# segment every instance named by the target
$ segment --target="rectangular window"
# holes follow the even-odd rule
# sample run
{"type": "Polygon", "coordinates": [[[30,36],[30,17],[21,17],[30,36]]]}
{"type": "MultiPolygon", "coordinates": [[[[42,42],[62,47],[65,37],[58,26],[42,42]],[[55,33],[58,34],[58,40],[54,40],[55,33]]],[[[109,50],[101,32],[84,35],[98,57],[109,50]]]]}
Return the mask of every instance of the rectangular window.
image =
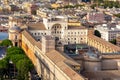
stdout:
{"type": "Polygon", "coordinates": [[[15,35],[15,40],[17,40],[17,35],[15,35]]]}

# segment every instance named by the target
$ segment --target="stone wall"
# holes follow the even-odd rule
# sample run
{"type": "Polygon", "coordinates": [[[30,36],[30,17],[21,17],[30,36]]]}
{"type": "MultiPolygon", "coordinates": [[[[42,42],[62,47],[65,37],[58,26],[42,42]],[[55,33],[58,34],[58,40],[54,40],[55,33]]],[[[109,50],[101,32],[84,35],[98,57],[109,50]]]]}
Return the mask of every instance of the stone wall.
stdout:
{"type": "Polygon", "coordinates": [[[91,34],[92,35],[88,35],[87,44],[96,48],[96,50],[97,48],[99,52],[100,51],[102,53],[108,53],[119,52],[120,51],[120,47],[117,46],[113,44],[102,39],[91,34]]]}

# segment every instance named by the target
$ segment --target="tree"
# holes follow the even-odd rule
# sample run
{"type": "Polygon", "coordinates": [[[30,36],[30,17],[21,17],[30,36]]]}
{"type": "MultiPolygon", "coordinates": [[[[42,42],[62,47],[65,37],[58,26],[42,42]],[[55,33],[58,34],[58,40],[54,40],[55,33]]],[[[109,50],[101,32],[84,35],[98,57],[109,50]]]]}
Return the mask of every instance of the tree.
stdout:
{"type": "MultiPolygon", "coordinates": [[[[10,67],[6,64],[9,64],[9,61],[11,61],[14,63],[11,63],[15,65],[14,68],[17,68],[18,74],[18,80],[28,80],[28,76],[29,78],[28,73],[28,72],[34,68],[34,66],[31,61],[31,59],[30,61],[28,57],[27,57],[22,49],[18,47],[9,47],[11,48],[7,48],[7,54],[5,58],[1,60],[0,61],[0,80],[3,80],[4,79],[3,75],[4,76],[9,68],[10,67]]],[[[8,70],[8,75],[10,75],[9,72],[8,70]]]]}
{"type": "Polygon", "coordinates": [[[7,49],[7,55],[12,54],[24,54],[24,52],[21,48],[17,47],[11,47],[7,49]]]}
{"type": "Polygon", "coordinates": [[[93,2],[102,3],[105,1],[103,0],[93,0],[93,2]]]}
{"type": "Polygon", "coordinates": [[[23,59],[28,58],[23,54],[13,54],[9,56],[10,60],[15,64],[20,60],[23,59]]]}
{"type": "Polygon", "coordinates": [[[7,73],[8,63],[6,59],[2,59],[1,61],[0,59],[0,80],[3,80],[3,76],[7,73]]]}
{"type": "Polygon", "coordinates": [[[32,68],[33,70],[33,66],[34,67],[32,63],[29,59],[25,54],[23,50],[21,48],[17,47],[11,47],[7,49],[7,57],[8,57],[10,61],[12,61],[15,66],[16,67],[18,71],[18,75],[17,79],[20,80],[28,80],[28,73],[32,68]]]}
{"type": "Polygon", "coordinates": [[[7,68],[8,64],[8,63],[5,59],[1,59],[3,60],[0,60],[0,68],[7,68]]]}
{"type": "Polygon", "coordinates": [[[90,7],[93,9],[96,9],[94,8],[98,5],[96,4],[92,4],[90,7]]]}
{"type": "Polygon", "coordinates": [[[16,66],[18,70],[18,80],[28,80],[29,76],[28,77],[28,73],[33,67],[33,66],[30,60],[28,59],[22,59],[18,61],[16,65],[16,66]]]}
{"type": "Polygon", "coordinates": [[[99,31],[97,30],[95,30],[94,33],[95,36],[100,37],[101,37],[101,35],[99,31]]]}
{"type": "Polygon", "coordinates": [[[7,56],[8,56],[11,55],[9,56],[18,54],[22,54],[24,53],[20,50],[12,50],[14,51],[7,52],[7,56]]]}
{"type": "Polygon", "coordinates": [[[116,39],[112,39],[114,40],[108,41],[111,43],[116,45],[116,39]]]}
{"type": "Polygon", "coordinates": [[[115,14],[113,15],[119,18],[120,18],[120,13],[119,14],[115,14]]]}
{"type": "Polygon", "coordinates": [[[116,2],[112,1],[104,1],[103,5],[105,9],[106,8],[109,7],[110,8],[114,8],[112,7],[119,8],[120,6],[120,4],[117,0],[116,2]]]}
{"type": "Polygon", "coordinates": [[[11,41],[8,39],[3,40],[0,44],[2,46],[9,47],[7,46],[12,46],[13,45],[11,41]]]}

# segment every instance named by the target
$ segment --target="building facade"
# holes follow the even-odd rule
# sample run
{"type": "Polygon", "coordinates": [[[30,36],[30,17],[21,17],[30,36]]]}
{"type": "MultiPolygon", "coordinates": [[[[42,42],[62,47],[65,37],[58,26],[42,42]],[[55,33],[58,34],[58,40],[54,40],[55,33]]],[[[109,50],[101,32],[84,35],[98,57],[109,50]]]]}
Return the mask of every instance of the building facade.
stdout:
{"type": "Polygon", "coordinates": [[[87,17],[87,21],[93,23],[99,23],[97,22],[102,23],[105,21],[104,16],[105,15],[101,12],[89,12],[86,17],[87,17]]]}
{"type": "Polygon", "coordinates": [[[101,52],[105,53],[114,52],[112,53],[120,51],[120,48],[107,42],[106,42],[102,39],[96,37],[92,34],[88,35],[89,30],[81,27],[75,26],[68,26],[67,23],[67,18],[58,16],[58,17],[47,18],[43,19],[43,23],[39,22],[29,22],[22,26],[17,26],[18,23],[17,20],[13,21],[14,20],[10,20],[9,24],[12,25],[13,25],[14,22],[14,26],[10,26],[9,31],[9,39],[13,42],[14,46],[20,46],[24,50],[26,54],[32,61],[36,69],[39,76],[44,80],[88,80],[80,74],[81,65],[79,64],[69,57],[61,52],[60,52],[55,49],[56,41],[56,37],[58,41],[59,44],[59,42],[64,45],[69,43],[71,44],[76,43],[78,44],[85,43],[96,48],[97,49],[101,52]]]}
{"type": "Polygon", "coordinates": [[[120,26],[119,25],[115,25],[109,24],[111,25],[105,24],[101,25],[97,25],[95,29],[96,30],[98,30],[101,34],[101,38],[107,41],[111,41],[115,39],[116,39],[117,34],[120,34],[120,26]]]}
{"type": "Polygon", "coordinates": [[[64,44],[72,43],[70,44],[79,43],[86,43],[87,41],[87,34],[88,30],[86,28],[79,26],[75,27],[77,26],[68,26],[67,17],[61,16],[55,16],[57,17],[53,17],[43,18],[43,24],[41,23],[37,23],[35,24],[39,24],[35,26],[33,22],[33,26],[32,23],[28,25],[30,26],[33,27],[31,26],[37,27],[38,25],[42,27],[40,28],[42,29],[32,30],[33,29],[29,30],[33,35],[34,36],[38,39],[40,40],[40,37],[38,36],[45,35],[51,35],[58,39],[58,42],[64,44]]]}
{"type": "Polygon", "coordinates": [[[118,34],[116,38],[116,42],[117,46],[119,46],[120,48],[120,34],[118,34]]]}

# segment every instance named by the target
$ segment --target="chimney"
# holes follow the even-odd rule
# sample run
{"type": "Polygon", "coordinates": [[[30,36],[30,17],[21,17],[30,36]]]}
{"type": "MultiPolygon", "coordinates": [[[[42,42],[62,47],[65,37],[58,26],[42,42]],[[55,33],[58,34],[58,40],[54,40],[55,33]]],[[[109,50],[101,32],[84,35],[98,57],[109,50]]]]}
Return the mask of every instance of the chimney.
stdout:
{"type": "Polygon", "coordinates": [[[42,36],[42,52],[46,53],[50,51],[55,49],[55,39],[51,36],[49,35],[45,35],[47,36],[42,36]]]}

